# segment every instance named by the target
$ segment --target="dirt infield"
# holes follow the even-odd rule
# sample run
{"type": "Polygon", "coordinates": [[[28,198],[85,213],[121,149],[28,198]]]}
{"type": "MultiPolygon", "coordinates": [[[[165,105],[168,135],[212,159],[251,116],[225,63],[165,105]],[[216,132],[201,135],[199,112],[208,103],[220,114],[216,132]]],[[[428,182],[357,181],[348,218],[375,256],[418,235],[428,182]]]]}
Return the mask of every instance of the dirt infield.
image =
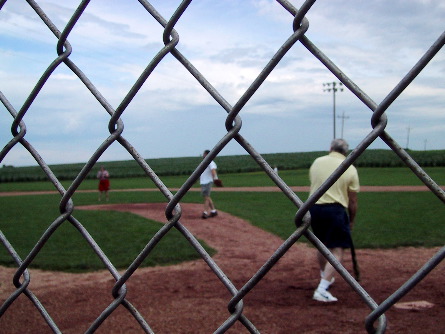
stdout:
{"type": "MultiPolygon", "coordinates": [[[[427,186],[422,185],[418,186],[360,186],[360,192],[382,192],[421,191],[430,191],[427,186]]],[[[276,186],[269,186],[265,187],[223,187],[219,188],[215,187],[211,191],[220,192],[236,192],[240,191],[249,192],[280,192],[281,190],[276,186]]],[[[55,194],[59,192],[53,190],[46,191],[27,191],[5,192],[0,192],[0,197],[9,196],[36,195],[55,194]]],[[[160,190],[156,188],[140,188],[136,189],[113,189],[112,192],[156,192],[160,190]]],[[[289,188],[296,192],[309,192],[309,186],[293,186],[289,188]]],[[[96,193],[98,190],[77,190],[76,193],[96,193]]],[[[190,191],[200,191],[200,188],[196,187],[189,190],[190,191]]],[[[178,188],[173,188],[169,190],[173,192],[178,191],[178,188]]],[[[441,188],[445,190],[445,186],[441,188]]]]}
{"type": "MultiPolygon", "coordinates": [[[[244,299],[244,313],[261,333],[365,333],[364,321],[370,310],[339,275],[330,291],[340,299],[338,303],[326,305],[312,300],[311,296],[319,280],[314,249],[298,242],[244,299]]],[[[227,305],[232,296],[201,259],[173,266],[138,269],[127,283],[127,299],[139,310],[155,333],[213,333],[228,317],[227,305]]],[[[219,252],[213,258],[238,289],[246,283],[282,243],[281,239],[249,224],[241,219],[222,212],[215,218],[203,220],[198,217],[202,205],[182,203],[183,213],[180,221],[197,237],[204,240],[219,252]]],[[[111,293],[114,280],[107,271],[84,274],[53,273],[31,270],[31,290],[47,309],[63,333],[84,333],[101,312],[113,301],[111,293]]],[[[445,288],[444,267],[442,262],[433,272],[401,301],[398,308],[394,307],[386,313],[388,322],[387,333],[445,333],[445,288]]],[[[376,302],[380,303],[396,290],[430,258],[438,249],[403,248],[392,250],[358,250],[357,254],[361,269],[361,284],[376,302]]],[[[22,294],[0,319],[0,333],[47,333],[51,332],[29,300],[22,294]]],[[[130,212],[165,223],[165,204],[111,204],[81,208],[87,210],[114,210],[130,212]]],[[[101,326],[96,333],[142,333],[143,331],[124,307],[120,306],[101,326]]],[[[14,290],[11,281],[14,269],[0,268],[0,302],[4,301],[14,290]]],[[[249,333],[242,325],[236,324],[227,333],[249,333]]],[[[351,269],[351,262],[348,256],[345,262],[346,268],[351,269]]]]}

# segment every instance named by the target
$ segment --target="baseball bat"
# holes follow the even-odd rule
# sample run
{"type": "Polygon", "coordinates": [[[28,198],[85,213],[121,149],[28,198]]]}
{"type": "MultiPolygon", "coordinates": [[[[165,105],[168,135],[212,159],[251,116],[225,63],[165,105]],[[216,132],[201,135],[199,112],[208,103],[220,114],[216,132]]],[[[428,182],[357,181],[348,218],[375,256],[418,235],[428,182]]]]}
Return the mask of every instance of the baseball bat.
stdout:
{"type": "Polygon", "coordinates": [[[350,247],[354,274],[357,281],[360,281],[360,272],[359,267],[357,261],[354,244],[352,238],[351,234],[349,234],[350,238],[350,247]]]}

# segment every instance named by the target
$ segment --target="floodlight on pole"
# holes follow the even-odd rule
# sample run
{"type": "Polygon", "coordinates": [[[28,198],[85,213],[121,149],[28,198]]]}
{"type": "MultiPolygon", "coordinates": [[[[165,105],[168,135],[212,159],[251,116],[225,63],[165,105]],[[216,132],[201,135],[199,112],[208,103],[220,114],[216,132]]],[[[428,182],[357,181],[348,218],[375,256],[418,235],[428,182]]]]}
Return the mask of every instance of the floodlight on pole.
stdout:
{"type": "Polygon", "coordinates": [[[332,82],[328,83],[323,83],[323,87],[327,87],[322,90],[326,92],[331,92],[332,90],[333,96],[333,134],[334,140],[336,137],[336,92],[339,91],[343,91],[343,87],[342,89],[343,84],[340,82],[332,82]]]}

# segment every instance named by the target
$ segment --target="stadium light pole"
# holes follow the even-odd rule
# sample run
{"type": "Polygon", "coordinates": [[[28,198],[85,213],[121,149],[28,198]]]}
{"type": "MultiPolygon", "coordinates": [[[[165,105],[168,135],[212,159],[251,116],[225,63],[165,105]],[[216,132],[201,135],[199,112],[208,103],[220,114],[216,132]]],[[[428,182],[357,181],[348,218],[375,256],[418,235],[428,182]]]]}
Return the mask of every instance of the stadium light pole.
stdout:
{"type": "Polygon", "coordinates": [[[343,91],[343,87],[342,89],[343,84],[340,82],[334,82],[336,81],[328,83],[323,83],[323,87],[327,87],[322,90],[326,92],[331,92],[332,90],[333,96],[333,134],[334,140],[336,137],[336,92],[339,91],[343,91]]]}

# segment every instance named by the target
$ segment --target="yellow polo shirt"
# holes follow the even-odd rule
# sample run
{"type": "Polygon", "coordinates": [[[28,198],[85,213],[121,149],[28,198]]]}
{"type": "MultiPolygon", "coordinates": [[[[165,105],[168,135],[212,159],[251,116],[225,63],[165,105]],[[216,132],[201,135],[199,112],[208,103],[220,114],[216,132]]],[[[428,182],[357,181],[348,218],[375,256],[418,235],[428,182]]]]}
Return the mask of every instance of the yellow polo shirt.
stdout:
{"type": "MultiPolygon", "coordinates": [[[[358,174],[356,168],[351,165],[345,172],[328,190],[316,203],[317,204],[339,203],[346,208],[348,208],[349,200],[348,191],[355,192],[359,192],[360,188],[358,174]]],[[[311,183],[310,192],[311,196],[347,157],[337,152],[330,152],[329,155],[323,156],[316,159],[311,166],[309,171],[309,175],[311,183]]]]}

